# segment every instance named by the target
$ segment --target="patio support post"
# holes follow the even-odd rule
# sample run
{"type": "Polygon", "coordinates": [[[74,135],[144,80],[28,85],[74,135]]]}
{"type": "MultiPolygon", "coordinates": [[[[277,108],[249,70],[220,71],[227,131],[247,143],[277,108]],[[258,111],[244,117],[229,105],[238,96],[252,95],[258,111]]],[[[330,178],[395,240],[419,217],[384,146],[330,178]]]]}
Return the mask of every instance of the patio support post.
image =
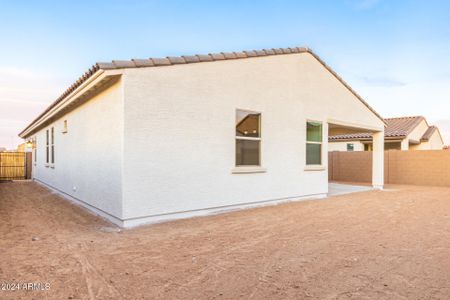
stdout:
{"type": "Polygon", "coordinates": [[[383,189],[384,181],[384,131],[383,131],[373,133],[373,144],[372,175],[372,183],[373,187],[379,189],[383,189]]]}

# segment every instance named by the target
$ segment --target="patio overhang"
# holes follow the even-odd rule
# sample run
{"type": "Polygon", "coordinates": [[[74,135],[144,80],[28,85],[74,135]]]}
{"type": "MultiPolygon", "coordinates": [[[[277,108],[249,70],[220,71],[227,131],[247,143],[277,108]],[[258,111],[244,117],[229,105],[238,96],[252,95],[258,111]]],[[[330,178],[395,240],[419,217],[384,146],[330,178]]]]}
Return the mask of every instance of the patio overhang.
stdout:
{"type": "MultiPolygon", "coordinates": [[[[376,127],[370,125],[350,123],[332,119],[328,119],[328,132],[329,136],[339,134],[343,135],[346,134],[355,134],[363,132],[368,134],[368,136],[363,138],[364,139],[363,143],[369,144],[373,144],[372,159],[372,186],[378,189],[382,189],[384,184],[384,144],[385,140],[384,135],[384,126],[376,127]]],[[[361,141],[361,138],[356,140],[361,141]]]]}

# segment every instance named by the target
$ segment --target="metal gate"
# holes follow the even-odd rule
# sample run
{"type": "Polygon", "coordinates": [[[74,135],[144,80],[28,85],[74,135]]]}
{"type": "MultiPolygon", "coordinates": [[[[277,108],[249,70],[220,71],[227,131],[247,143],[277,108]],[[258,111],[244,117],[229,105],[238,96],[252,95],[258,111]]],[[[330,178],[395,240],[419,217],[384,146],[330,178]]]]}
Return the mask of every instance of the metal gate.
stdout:
{"type": "Polygon", "coordinates": [[[0,181],[9,180],[20,180],[29,179],[31,176],[31,164],[30,153],[20,152],[0,152],[0,181]]]}

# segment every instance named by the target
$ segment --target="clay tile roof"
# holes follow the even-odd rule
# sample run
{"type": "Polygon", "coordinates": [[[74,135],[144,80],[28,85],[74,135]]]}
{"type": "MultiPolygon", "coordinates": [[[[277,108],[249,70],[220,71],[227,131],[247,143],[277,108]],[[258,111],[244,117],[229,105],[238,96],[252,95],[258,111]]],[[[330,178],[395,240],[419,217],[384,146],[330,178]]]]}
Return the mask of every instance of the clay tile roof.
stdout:
{"type": "Polygon", "coordinates": [[[187,63],[185,59],[182,57],[167,57],[167,58],[170,62],[172,64],[183,64],[187,63]]]}
{"type": "Polygon", "coordinates": [[[213,56],[207,55],[196,55],[199,59],[200,62],[209,62],[215,60],[211,57],[213,56]]]}
{"type": "Polygon", "coordinates": [[[132,68],[136,67],[135,63],[133,61],[127,60],[113,60],[112,62],[116,67],[117,68],[132,68]]]}
{"type": "Polygon", "coordinates": [[[247,58],[247,56],[245,52],[234,52],[237,58],[247,58]]]}
{"type": "Polygon", "coordinates": [[[182,56],[188,64],[189,63],[195,63],[200,62],[200,60],[197,56],[193,55],[195,56],[182,56]]]}
{"type": "MultiPolygon", "coordinates": [[[[384,119],[386,124],[385,131],[385,138],[404,138],[416,128],[423,119],[424,121],[424,117],[420,116],[411,116],[413,117],[408,117],[388,118],[384,119]]],[[[330,141],[348,140],[367,139],[371,139],[372,136],[371,133],[354,133],[350,134],[343,134],[339,135],[329,136],[330,141]]]]}
{"type": "Polygon", "coordinates": [[[233,52],[222,52],[222,53],[226,59],[235,59],[237,58],[235,53],[233,52]]]}
{"type": "Polygon", "coordinates": [[[247,56],[248,57],[255,57],[257,56],[256,51],[244,51],[244,52],[247,56]]]}
{"type": "Polygon", "coordinates": [[[414,130],[414,128],[425,118],[421,116],[414,116],[410,117],[385,118],[386,125],[385,132],[385,137],[405,137],[414,130]]]}
{"type": "Polygon", "coordinates": [[[213,60],[224,60],[226,59],[223,53],[214,53],[210,54],[213,60]]]}
{"type": "Polygon", "coordinates": [[[263,49],[262,52],[263,50],[266,54],[267,55],[275,55],[275,51],[272,49],[263,49]]]}
{"type": "Polygon", "coordinates": [[[111,62],[99,62],[101,63],[97,63],[96,65],[98,69],[108,70],[109,69],[114,69],[117,67],[111,62]]]}
{"type": "Polygon", "coordinates": [[[282,48],[275,48],[271,49],[276,53],[274,54],[283,54],[284,53],[282,48]]]}
{"type": "Polygon", "coordinates": [[[355,133],[351,134],[343,134],[339,135],[329,136],[329,141],[349,140],[368,140],[372,138],[372,134],[370,133],[355,133]]]}
{"type": "Polygon", "coordinates": [[[132,60],[136,66],[137,67],[149,67],[154,66],[154,64],[152,60],[148,59],[132,59],[132,60]]]}
{"type": "Polygon", "coordinates": [[[435,126],[429,126],[427,130],[423,135],[421,139],[421,141],[428,141],[437,129],[437,127],[435,126]]]}
{"type": "Polygon", "coordinates": [[[171,63],[169,59],[167,58],[150,58],[155,66],[160,66],[171,65],[171,63]]]}
{"type": "Polygon", "coordinates": [[[292,48],[280,48],[257,50],[252,50],[241,52],[226,52],[203,55],[160,58],[139,59],[125,60],[114,60],[111,62],[99,62],[94,65],[73,84],[65,91],[42,113],[25,128],[19,135],[21,136],[36,122],[55,106],[79,87],[94,74],[100,70],[109,70],[127,68],[136,68],[147,67],[168,66],[187,63],[209,62],[225,60],[243,58],[261,57],[271,55],[276,55],[296,53],[309,53],[320,63],[348,89],[352,93],[378,117],[382,120],[381,116],[371,107],[337,74],[309,48],[301,47],[294,47],[292,48]]]}

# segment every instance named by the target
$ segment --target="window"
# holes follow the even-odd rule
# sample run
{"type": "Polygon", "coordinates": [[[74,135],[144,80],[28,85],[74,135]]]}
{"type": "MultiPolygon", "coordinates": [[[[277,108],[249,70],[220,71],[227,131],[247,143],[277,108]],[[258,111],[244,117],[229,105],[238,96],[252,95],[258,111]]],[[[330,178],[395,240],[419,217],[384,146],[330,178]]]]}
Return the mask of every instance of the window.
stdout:
{"type": "Polygon", "coordinates": [[[347,151],[354,151],[354,144],[352,143],[348,143],[347,146],[347,151]]]}
{"type": "Polygon", "coordinates": [[[46,130],[46,162],[48,165],[49,161],[49,130],[46,130]]]}
{"type": "Polygon", "coordinates": [[[322,161],[322,124],[318,122],[309,122],[308,120],[307,125],[306,151],[306,165],[321,165],[322,161]]]}
{"type": "Polygon", "coordinates": [[[237,110],[236,113],[236,161],[235,160],[236,166],[260,166],[261,128],[261,114],[259,113],[241,110],[237,110]]]}
{"type": "Polygon", "coordinates": [[[401,143],[399,142],[388,142],[384,144],[384,150],[401,150],[401,143]]]}
{"type": "Polygon", "coordinates": [[[35,137],[33,143],[33,148],[34,164],[36,164],[37,160],[37,137],[35,137]]]}
{"type": "Polygon", "coordinates": [[[68,127],[67,120],[64,120],[63,124],[63,128],[62,133],[67,133],[68,131],[68,127]]]}
{"type": "Polygon", "coordinates": [[[51,164],[54,164],[55,159],[54,144],[54,127],[52,127],[51,130],[51,164]]]}

